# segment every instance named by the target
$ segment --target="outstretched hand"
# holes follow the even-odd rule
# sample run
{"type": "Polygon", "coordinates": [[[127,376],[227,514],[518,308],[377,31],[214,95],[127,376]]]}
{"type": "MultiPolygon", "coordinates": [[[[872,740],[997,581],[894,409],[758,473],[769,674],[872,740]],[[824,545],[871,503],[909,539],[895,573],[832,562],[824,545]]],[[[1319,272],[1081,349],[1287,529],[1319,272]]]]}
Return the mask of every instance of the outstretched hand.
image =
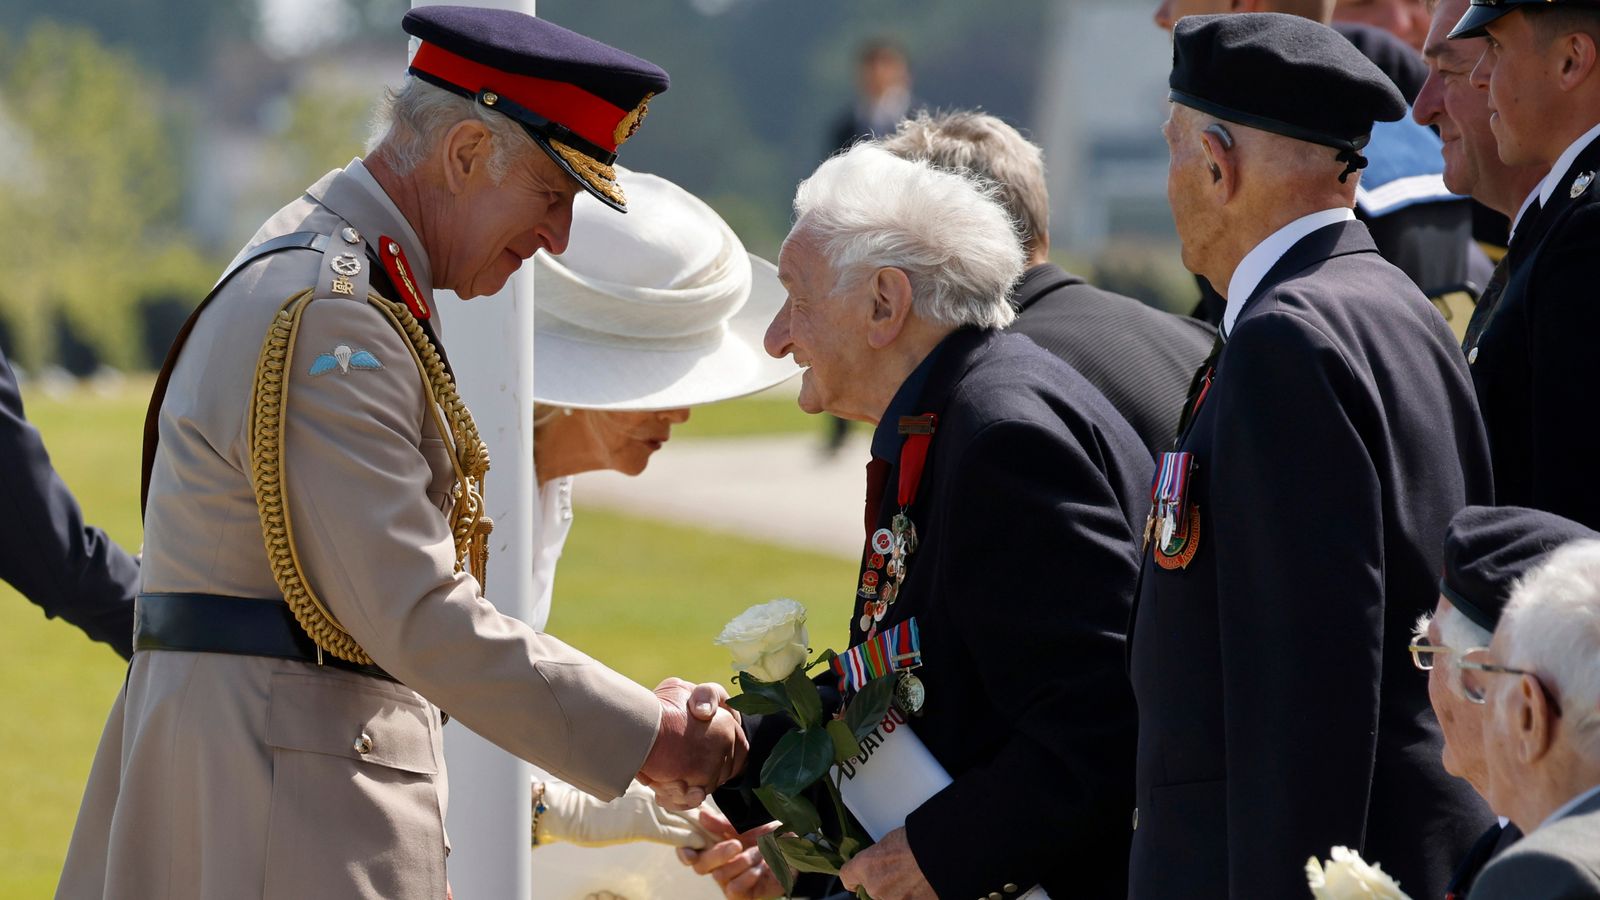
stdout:
{"type": "Polygon", "coordinates": [[[693,868],[695,872],[712,877],[719,884],[727,900],[765,900],[782,896],[783,888],[762,857],[757,844],[759,837],[780,828],[782,823],[772,822],[741,834],[725,818],[708,807],[702,807],[698,813],[700,826],[715,842],[701,850],[682,848],[677,852],[682,863],[693,868]]]}
{"type": "Polygon", "coordinates": [[[639,780],[652,788],[662,806],[675,811],[685,811],[699,806],[710,792],[742,770],[748,750],[748,741],[741,726],[738,714],[726,706],[727,690],[718,684],[695,685],[682,679],[668,678],[656,687],[655,692],[663,707],[660,731],[639,775],[639,780]]]}

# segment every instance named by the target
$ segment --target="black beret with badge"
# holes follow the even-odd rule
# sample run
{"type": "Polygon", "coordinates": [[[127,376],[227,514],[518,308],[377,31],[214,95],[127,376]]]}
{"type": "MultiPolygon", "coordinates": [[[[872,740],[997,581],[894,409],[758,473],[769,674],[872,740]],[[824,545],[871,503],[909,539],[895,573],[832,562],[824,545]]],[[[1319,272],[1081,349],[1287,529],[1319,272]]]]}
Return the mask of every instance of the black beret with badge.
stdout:
{"type": "Polygon", "coordinates": [[[1439,592],[1470,620],[1492,633],[1517,581],[1536,567],[1550,552],[1570,541],[1584,539],[1600,539],[1600,533],[1563,517],[1548,512],[1520,507],[1469,506],[1455,515],[1448,526],[1444,547],[1444,566],[1439,592]]]}
{"type": "Polygon", "coordinates": [[[626,212],[626,204],[613,167],[619,147],[640,127],[651,98],[669,88],[668,73],[652,63],[539,18],[512,10],[454,6],[424,6],[408,11],[401,27],[420,41],[408,71],[414,77],[477,102],[516,120],[542,149],[589,192],[614,209],[626,212]]]}
{"type": "Polygon", "coordinates": [[[1174,28],[1174,62],[1169,82],[1170,100],[1227,121],[1340,150],[1337,158],[1348,166],[1340,181],[1367,165],[1360,151],[1367,144],[1374,122],[1399,120],[1409,112],[1406,102],[1391,80],[1344,37],[1328,26],[1297,16],[1278,13],[1243,13],[1183,17],[1174,28]]]}
{"type": "Polygon", "coordinates": [[[1486,27],[1490,22],[1519,9],[1534,7],[1541,8],[1569,7],[1584,8],[1600,11],[1600,0],[1471,0],[1468,9],[1448,35],[1449,39],[1477,38],[1487,35],[1486,27]]]}

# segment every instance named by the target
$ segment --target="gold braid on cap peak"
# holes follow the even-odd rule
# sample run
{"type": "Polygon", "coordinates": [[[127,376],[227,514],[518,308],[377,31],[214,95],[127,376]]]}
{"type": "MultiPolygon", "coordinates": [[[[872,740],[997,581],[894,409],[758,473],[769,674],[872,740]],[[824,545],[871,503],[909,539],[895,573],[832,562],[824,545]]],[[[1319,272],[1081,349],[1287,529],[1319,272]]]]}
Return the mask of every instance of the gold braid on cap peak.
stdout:
{"type": "MultiPolygon", "coordinates": [[[[314,294],[309,289],[288,299],[275,318],[262,347],[253,386],[252,412],[247,436],[251,454],[251,471],[270,568],[295,619],[320,650],[352,663],[371,666],[374,662],[308,585],[294,544],[292,522],[285,496],[283,426],[295,340],[301,319],[314,294]]],[[[403,337],[429,394],[429,410],[441,435],[450,434],[450,455],[457,483],[450,518],[457,572],[468,571],[483,585],[486,577],[487,538],[494,524],[484,512],[484,479],[490,464],[487,450],[443,360],[428,335],[404,304],[369,293],[367,301],[379,310],[403,337]]]]}
{"type": "Polygon", "coordinates": [[[548,142],[555,150],[585,182],[618,204],[626,204],[624,193],[616,181],[616,173],[613,166],[600,163],[593,158],[561,142],[552,139],[548,142]]]}

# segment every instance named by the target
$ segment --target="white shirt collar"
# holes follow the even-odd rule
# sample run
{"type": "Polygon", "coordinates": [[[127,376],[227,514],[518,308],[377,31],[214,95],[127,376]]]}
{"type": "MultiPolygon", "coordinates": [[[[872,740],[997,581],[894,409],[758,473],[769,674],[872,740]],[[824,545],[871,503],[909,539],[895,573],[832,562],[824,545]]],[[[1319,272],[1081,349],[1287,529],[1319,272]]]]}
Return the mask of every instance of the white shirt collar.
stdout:
{"type": "Polygon", "coordinates": [[[1231,277],[1227,292],[1227,303],[1222,326],[1224,339],[1230,333],[1246,302],[1273,266],[1298,242],[1315,231],[1332,224],[1355,220],[1354,210],[1347,208],[1335,208],[1321,211],[1304,216],[1287,224],[1261,242],[1242,259],[1231,277]]]}
{"type": "Polygon", "coordinates": [[[1540,185],[1539,194],[1541,204],[1548,205],[1554,192],[1578,157],[1596,138],[1600,138],[1600,124],[1597,124],[1569,146],[1557,160],[1540,185]]]}
{"type": "Polygon", "coordinates": [[[1559,820],[1590,799],[1600,794],[1600,784],[1581,793],[1571,799],[1560,807],[1538,826],[1539,830],[1559,820]]]}

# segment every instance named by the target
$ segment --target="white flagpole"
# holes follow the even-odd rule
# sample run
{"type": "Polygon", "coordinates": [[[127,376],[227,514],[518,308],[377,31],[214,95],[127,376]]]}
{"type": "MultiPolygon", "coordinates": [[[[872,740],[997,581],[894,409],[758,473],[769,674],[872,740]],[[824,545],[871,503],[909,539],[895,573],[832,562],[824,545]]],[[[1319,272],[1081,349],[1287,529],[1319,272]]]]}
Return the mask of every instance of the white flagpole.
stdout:
{"type": "MultiPolygon", "coordinates": [[[[532,556],[539,524],[532,514],[536,490],[532,450],[534,279],[531,265],[525,264],[499,294],[462,303],[451,291],[437,291],[435,305],[443,325],[441,336],[465,400],[489,449],[492,466],[486,482],[486,511],[493,518],[486,595],[502,613],[530,621],[533,614],[532,556]]],[[[444,728],[449,784],[448,831],[452,847],[447,867],[454,895],[465,900],[523,900],[532,892],[530,840],[530,765],[501,750],[455,721],[444,728]]],[[[473,0],[474,5],[535,13],[535,0],[473,0]]],[[[430,5],[438,0],[413,0],[412,7],[430,5]]]]}

